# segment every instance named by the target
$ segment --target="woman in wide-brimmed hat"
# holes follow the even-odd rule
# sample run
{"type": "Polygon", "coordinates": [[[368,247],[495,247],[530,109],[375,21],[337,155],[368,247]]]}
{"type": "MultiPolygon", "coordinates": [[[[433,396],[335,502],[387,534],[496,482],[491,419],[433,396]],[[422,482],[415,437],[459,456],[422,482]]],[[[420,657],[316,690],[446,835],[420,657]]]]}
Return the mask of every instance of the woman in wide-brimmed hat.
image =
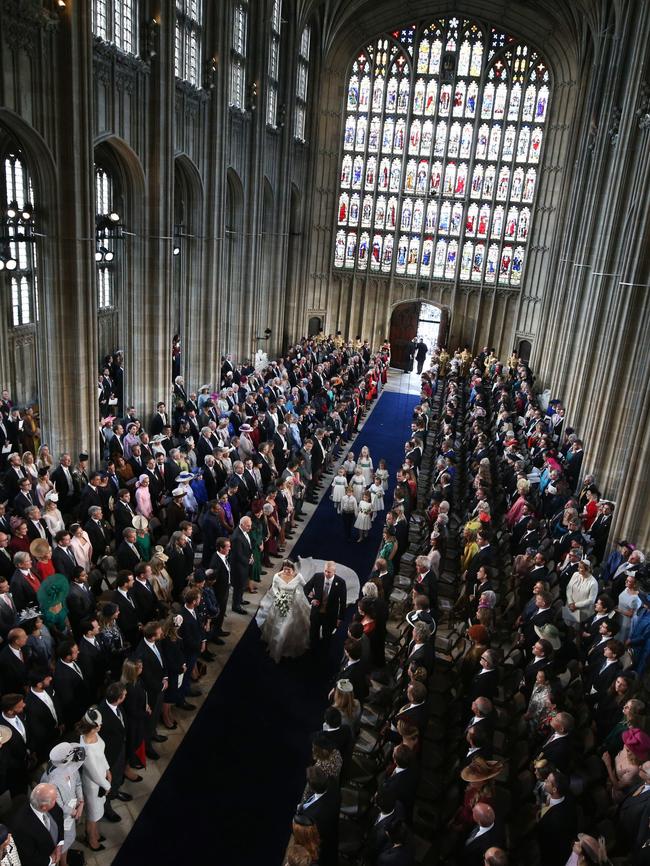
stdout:
{"type": "Polygon", "coordinates": [[[450,827],[464,834],[470,830],[474,823],[472,812],[475,805],[480,802],[493,806],[495,791],[495,779],[503,770],[503,763],[499,761],[488,761],[480,757],[475,759],[461,771],[461,778],[468,783],[464,795],[463,802],[459,807],[450,822],[450,827]]]}

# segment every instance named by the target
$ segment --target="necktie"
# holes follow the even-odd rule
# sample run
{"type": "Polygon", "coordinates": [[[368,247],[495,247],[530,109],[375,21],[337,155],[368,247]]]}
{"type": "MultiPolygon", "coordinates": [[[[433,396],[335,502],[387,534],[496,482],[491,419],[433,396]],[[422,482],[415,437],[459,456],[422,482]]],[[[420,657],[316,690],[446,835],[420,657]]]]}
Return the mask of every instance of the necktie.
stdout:
{"type": "Polygon", "coordinates": [[[76,662],[71,662],[72,666],[75,671],[80,678],[83,679],[83,675],[80,668],[79,667],[76,662]]]}
{"type": "Polygon", "coordinates": [[[472,831],[467,839],[465,845],[469,845],[471,841],[475,838],[478,833],[481,827],[477,826],[472,830],[472,831]]]}
{"type": "Polygon", "coordinates": [[[116,707],[116,714],[121,723],[124,724],[122,715],[120,710],[119,707],[116,707]]]}

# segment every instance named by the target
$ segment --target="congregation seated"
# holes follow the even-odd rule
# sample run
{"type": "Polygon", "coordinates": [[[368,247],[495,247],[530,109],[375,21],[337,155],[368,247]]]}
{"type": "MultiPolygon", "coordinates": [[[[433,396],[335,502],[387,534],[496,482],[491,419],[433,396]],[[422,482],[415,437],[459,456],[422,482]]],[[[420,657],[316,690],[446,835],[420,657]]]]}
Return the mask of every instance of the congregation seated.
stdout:
{"type": "MultiPolygon", "coordinates": [[[[397,502],[409,504],[407,543],[391,576],[380,554],[369,577],[382,581],[387,609],[384,665],[375,646],[369,660],[369,691],[351,686],[360,701],[360,726],[354,726],[350,765],[340,782],[339,851],[342,863],[385,864],[419,862],[499,866],[514,862],[546,866],[618,862],[642,863],[650,844],[649,757],[644,676],[650,654],[650,586],[643,553],[625,539],[608,554],[608,534],[615,505],[604,499],[592,475],[581,482],[583,443],[564,423],[564,409],[558,400],[543,410],[534,391],[532,371],[514,355],[504,364],[486,347],[474,360],[469,352],[437,350],[422,377],[422,393],[412,421],[422,425],[415,498],[405,496],[407,463],[395,472],[397,502]]],[[[358,608],[361,623],[375,622],[365,592],[358,608]]]]}

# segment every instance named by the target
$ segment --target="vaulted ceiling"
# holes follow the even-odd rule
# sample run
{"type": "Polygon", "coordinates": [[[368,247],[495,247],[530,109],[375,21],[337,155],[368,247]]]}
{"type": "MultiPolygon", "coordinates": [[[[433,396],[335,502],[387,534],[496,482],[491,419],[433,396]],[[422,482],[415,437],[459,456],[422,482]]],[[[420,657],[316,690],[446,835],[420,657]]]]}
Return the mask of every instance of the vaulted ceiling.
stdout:
{"type": "Polygon", "coordinates": [[[338,64],[345,57],[349,57],[358,47],[381,32],[395,27],[450,14],[465,15],[498,25],[541,49],[555,66],[564,67],[565,78],[588,59],[592,49],[606,33],[613,34],[625,11],[636,4],[637,0],[461,0],[443,2],[428,0],[297,0],[299,19],[304,22],[316,19],[320,25],[322,55],[326,62],[338,64]]]}

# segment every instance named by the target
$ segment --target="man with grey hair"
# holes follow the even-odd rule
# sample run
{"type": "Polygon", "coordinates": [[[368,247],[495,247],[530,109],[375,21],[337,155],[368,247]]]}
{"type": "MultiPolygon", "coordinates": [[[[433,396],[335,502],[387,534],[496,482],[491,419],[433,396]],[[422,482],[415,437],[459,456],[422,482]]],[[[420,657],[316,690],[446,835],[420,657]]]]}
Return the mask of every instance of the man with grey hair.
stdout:
{"type": "Polygon", "coordinates": [[[10,588],[15,606],[17,611],[21,611],[28,607],[37,605],[37,591],[40,585],[39,578],[32,572],[32,558],[30,554],[19,550],[14,556],[14,560],[15,570],[10,582],[10,588]]]}
{"type": "Polygon", "coordinates": [[[330,560],[325,562],[323,572],[318,572],[304,585],[304,591],[311,606],[310,625],[310,643],[312,651],[316,650],[322,639],[323,645],[327,648],[333,632],[337,629],[344,618],[347,601],[347,587],[342,578],[336,575],[336,563],[330,560]]]}
{"type": "Polygon", "coordinates": [[[10,825],[23,866],[53,866],[60,862],[63,848],[64,836],[64,822],[63,813],[57,802],[57,789],[53,784],[41,783],[34,788],[27,803],[18,811],[10,825]]]}
{"type": "Polygon", "coordinates": [[[233,612],[244,615],[248,613],[242,608],[250,602],[243,600],[243,594],[248,581],[253,560],[252,551],[252,543],[249,534],[252,528],[252,521],[250,517],[244,516],[240,520],[231,537],[230,568],[230,581],[233,588],[232,605],[233,612]]]}

